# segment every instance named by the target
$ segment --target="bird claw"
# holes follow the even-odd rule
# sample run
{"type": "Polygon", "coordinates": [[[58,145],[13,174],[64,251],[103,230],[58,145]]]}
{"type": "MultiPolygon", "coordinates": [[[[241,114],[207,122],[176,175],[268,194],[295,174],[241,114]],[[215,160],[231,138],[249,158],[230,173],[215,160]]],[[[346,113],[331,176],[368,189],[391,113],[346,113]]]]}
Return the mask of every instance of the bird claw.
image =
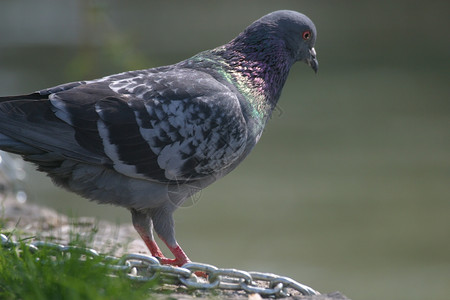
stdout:
{"type": "Polygon", "coordinates": [[[180,267],[186,263],[188,262],[186,261],[182,261],[178,259],[171,259],[164,257],[156,257],[159,261],[161,264],[165,265],[169,265],[176,266],[180,267]]]}
{"type": "MultiPolygon", "coordinates": [[[[182,261],[178,259],[170,259],[163,256],[164,257],[156,257],[161,264],[166,265],[176,266],[181,267],[189,261],[182,261]]],[[[208,276],[206,272],[200,271],[195,271],[194,274],[199,277],[203,278],[207,278],[208,276]]]]}
{"type": "Polygon", "coordinates": [[[207,273],[206,273],[202,271],[197,271],[193,273],[195,274],[195,275],[202,278],[208,278],[208,277],[207,273]]]}

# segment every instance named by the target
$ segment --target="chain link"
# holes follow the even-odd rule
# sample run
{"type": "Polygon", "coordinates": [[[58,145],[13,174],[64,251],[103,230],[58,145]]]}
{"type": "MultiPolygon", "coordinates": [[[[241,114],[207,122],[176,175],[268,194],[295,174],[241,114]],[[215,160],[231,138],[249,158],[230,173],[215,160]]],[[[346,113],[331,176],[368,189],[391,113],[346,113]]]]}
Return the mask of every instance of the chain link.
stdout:
{"type": "Polygon", "coordinates": [[[216,289],[244,291],[248,293],[257,293],[264,296],[286,297],[292,294],[292,291],[297,291],[304,295],[317,295],[321,293],[290,278],[269,273],[255,272],[248,272],[240,270],[227,268],[218,268],[212,265],[202,263],[190,262],[185,264],[181,267],[177,267],[168,265],[161,265],[158,259],[154,257],[142,254],[126,254],[119,258],[112,256],[101,256],[95,249],[72,246],[66,246],[49,242],[39,241],[28,243],[19,243],[11,241],[6,235],[0,234],[1,246],[5,248],[14,248],[20,245],[25,245],[31,253],[35,253],[40,250],[45,249],[56,255],[78,255],[80,260],[85,260],[95,258],[102,258],[101,265],[107,267],[111,274],[116,274],[121,273],[131,280],[143,282],[148,281],[159,280],[163,283],[176,284],[181,284],[192,290],[205,290],[216,289]],[[204,278],[197,276],[198,271],[207,276],[204,278]]]}

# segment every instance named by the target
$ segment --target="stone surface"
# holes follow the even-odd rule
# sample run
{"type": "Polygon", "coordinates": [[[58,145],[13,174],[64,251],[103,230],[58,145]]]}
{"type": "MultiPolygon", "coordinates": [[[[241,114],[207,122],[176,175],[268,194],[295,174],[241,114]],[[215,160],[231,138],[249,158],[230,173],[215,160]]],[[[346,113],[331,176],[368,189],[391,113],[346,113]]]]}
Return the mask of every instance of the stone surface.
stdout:
{"type": "Polygon", "coordinates": [[[73,219],[65,215],[61,214],[50,208],[40,206],[28,203],[19,203],[13,199],[7,198],[1,202],[0,211],[0,215],[3,220],[2,232],[14,232],[14,236],[24,238],[34,237],[37,240],[44,240],[62,244],[67,244],[72,236],[78,236],[84,241],[88,242],[88,246],[95,248],[98,252],[119,256],[125,253],[143,253],[148,254],[148,250],[143,242],[140,238],[131,224],[123,224],[119,225],[104,221],[98,221],[93,218],[88,217],[84,217],[73,219]]]}

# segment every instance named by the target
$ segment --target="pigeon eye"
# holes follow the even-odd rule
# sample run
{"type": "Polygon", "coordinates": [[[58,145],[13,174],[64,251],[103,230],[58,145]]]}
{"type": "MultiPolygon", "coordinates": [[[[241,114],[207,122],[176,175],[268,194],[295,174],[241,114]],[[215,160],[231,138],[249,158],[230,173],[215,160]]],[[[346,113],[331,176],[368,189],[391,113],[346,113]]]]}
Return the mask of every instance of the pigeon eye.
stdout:
{"type": "Polygon", "coordinates": [[[309,30],[307,30],[302,33],[302,38],[305,40],[309,40],[311,37],[311,31],[309,30]]]}

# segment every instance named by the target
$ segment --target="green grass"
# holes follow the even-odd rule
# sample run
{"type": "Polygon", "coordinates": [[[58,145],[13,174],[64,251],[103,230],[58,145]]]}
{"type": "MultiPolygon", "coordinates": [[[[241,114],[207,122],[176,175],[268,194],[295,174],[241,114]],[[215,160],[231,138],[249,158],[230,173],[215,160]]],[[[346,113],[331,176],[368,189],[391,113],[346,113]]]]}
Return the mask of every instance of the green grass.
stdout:
{"type": "MultiPolygon", "coordinates": [[[[104,255],[87,259],[74,249],[64,253],[47,248],[41,248],[33,253],[24,241],[15,247],[6,247],[0,246],[0,299],[33,299],[37,300],[64,299],[150,299],[151,291],[155,286],[155,282],[138,283],[126,278],[124,274],[117,273],[112,276],[108,264],[104,265],[98,263],[106,261],[104,255]]],[[[75,238],[69,244],[82,247],[86,243],[75,238]]]]}

